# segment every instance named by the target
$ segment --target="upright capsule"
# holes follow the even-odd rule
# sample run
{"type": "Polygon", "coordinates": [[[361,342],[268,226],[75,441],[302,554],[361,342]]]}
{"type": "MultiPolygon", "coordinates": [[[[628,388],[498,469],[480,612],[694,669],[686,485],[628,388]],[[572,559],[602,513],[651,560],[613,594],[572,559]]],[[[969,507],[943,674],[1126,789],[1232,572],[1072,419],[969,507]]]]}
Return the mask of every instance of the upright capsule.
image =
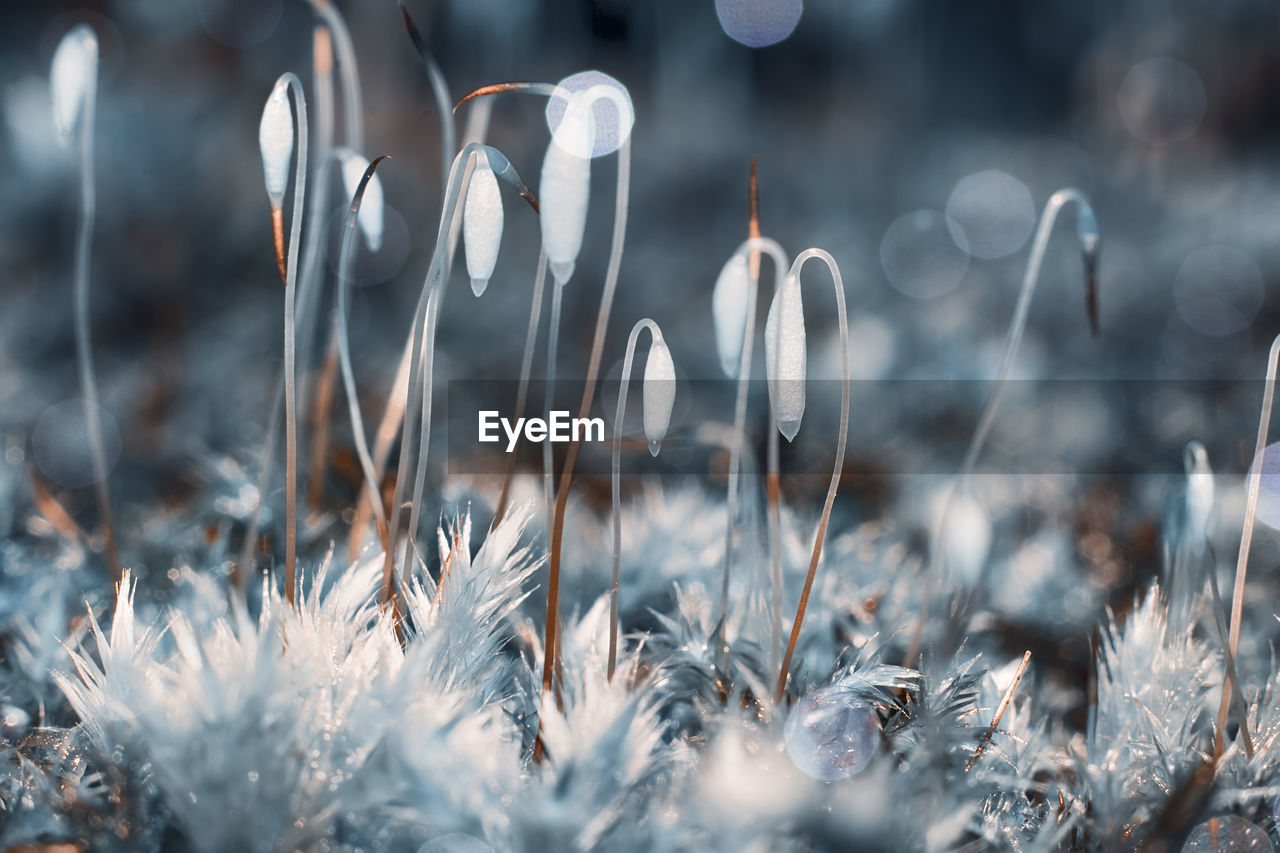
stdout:
{"type": "Polygon", "coordinates": [[[98,43],[94,31],[87,25],[82,23],[74,27],[63,37],[53,57],[50,81],[53,118],[59,139],[63,144],[67,143],[77,124],[89,91],[96,85],[98,54],[98,43]]]}

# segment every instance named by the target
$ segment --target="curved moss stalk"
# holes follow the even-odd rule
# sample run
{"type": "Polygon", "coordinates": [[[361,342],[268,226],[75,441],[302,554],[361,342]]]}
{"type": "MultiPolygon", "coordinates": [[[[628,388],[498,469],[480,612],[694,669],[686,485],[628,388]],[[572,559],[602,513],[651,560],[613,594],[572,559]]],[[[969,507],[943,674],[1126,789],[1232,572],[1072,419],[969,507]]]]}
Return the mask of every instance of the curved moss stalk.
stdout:
{"type": "Polygon", "coordinates": [[[1097,219],[1087,198],[1077,189],[1067,188],[1055,192],[1047,202],[1042,213],[1003,350],[994,387],[972,437],[954,487],[948,492],[935,526],[925,578],[921,610],[914,627],[904,666],[914,666],[940,565],[940,542],[955,495],[967,489],[975,465],[994,420],[1024,333],[1031,300],[1037,287],[1050,235],[1060,212],[1070,202],[1077,207],[1077,235],[1081,245],[1085,279],[1086,310],[1093,335],[1098,335],[1097,294],[1097,263],[1100,246],[1100,236],[1097,219]]]}
{"type": "MultiPolygon", "coordinates": [[[[527,401],[527,395],[537,336],[546,277],[548,267],[545,247],[540,247],[540,254],[534,284],[530,316],[527,328],[515,409],[513,417],[516,423],[523,417],[527,401]]],[[[491,529],[496,528],[504,516],[509,499],[510,488],[518,455],[518,447],[507,456],[503,479],[495,511],[491,529]]]]}
{"type": "Polygon", "coordinates": [[[779,673],[775,693],[775,703],[781,703],[784,696],[791,663],[805,615],[842,471],[847,440],[850,402],[850,372],[847,316],[843,281],[837,264],[832,256],[824,250],[812,248],[799,254],[793,263],[789,274],[799,281],[802,268],[808,260],[815,258],[826,264],[830,272],[835,293],[840,336],[842,381],[841,388],[841,417],[834,465],[815,537],[809,566],[779,673]]]}
{"type": "Polygon", "coordinates": [[[334,326],[338,343],[340,365],[354,440],[376,519],[378,534],[385,552],[388,548],[386,516],[380,500],[373,496],[377,496],[377,475],[369,451],[352,369],[347,318],[351,286],[350,265],[359,211],[367,187],[379,163],[388,158],[384,155],[372,161],[366,169],[355,191],[345,219],[338,274],[338,296],[334,314],[334,326]]]}
{"type": "MultiPolygon", "coordinates": [[[[720,596],[720,607],[716,642],[721,658],[722,669],[727,666],[728,648],[726,640],[733,552],[733,536],[740,489],[741,447],[736,445],[730,456],[726,502],[727,512],[720,596]]],[[[738,434],[745,434],[746,413],[750,382],[758,290],[759,261],[749,265],[745,330],[738,365],[733,427],[738,434]]],[[[743,242],[734,253],[738,256],[747,255],[757,259],[762,251],[773,259],[775,273],[775,292],[780,288],[785,271],[791,267],[785,252],[777,242],[769,238],[753,237],[743,242]]],[[[775,635],[780,635],[780,568],[773,582],[775,587],[773,617],[775,635]]],[[[771,513],[769,534],[771,554],[780,554],[771,513]]],[[[770,483],[776,481],[777,452],[770,450],[770,483]]],[[[777,447],[776,430],[770,429],[771,449],[777,447]]],[[[780,566],[780,558],[771,562],[780,566]]],[[[770,508],[777,507],[771,499],[770,508]]]]}
{"type": "MultiPolygon", "coordinates": [[[[96,379],[92,350],[90,314],[90,275],[92,244],[96,213],[96,197],[94,155],[94,129],[97,88],[97,39],[89,32],[85,37],[93,40],[93,66],[88,72],[84,84],[78,125],[80,191],[76,232],[74,282],[74,309],[77,368],[83,395],[87,434],[95,483],[95,495],[103,531],[105,556],[109,571],[118,585],[121,577],[115,534],[96,379]]],[[[67,38],[82,37],[73,31],[67,38]]]]}
{"type": "MultiPolygon", "coordinates": [[[[610,256],[595,327],[579,416],[584,418],[589,416],[601,362],[606,331],[618,280],[625,238],[630,178],[630,136],[617,151],[617,184],[615,196],[615,215],[610,256]]],[[[572,441],[568,449],[558,488],[550,545],[547,610],[545,626],[542,683],[542,699],[551,687],[554,664],[558,657],[559,587],[565,514],[574,468],[581,449],[581,441],[572,441]]],[[[535,757],[541,758],[541,750],[535,747],[535,757]]]]}
{"type": "MultiPolygon", "coordinates": [[[[297,151],[294,176],[293,202],[285,279],[284,344],[286,447],[286,567],[285,590],[287,602],[292,606],[295,601],[297,533],[297,469],[295,345],[295,292],[300,238],[304,207],[307,160],[307,138],[308,128],[305,99],[300,81],[292,72],[286,72],[281,79],[287,81],[294,103],[295,134],[297,151]]],[[[279,245],[280,217],[275,216],[277,239],[279,245]]]]}
{"type": "Polygon", "coordinates": [[[328,0],[307,0],[317,15],[332,33],[334,50],[336,54],[343,97],[344,138],[347,146],[357,151],[363,150],[363,132],[362,103],[357,62],[350,32],[342,15],[328,0]]]}
{"type": "MultiPolygon", "coordinates": [[[[421,37],[414,22],[403,2],[399,6],[406,29],[429,79],[440,117],[442,169],[441,176],[442,184],[447,181],[449,165],[457,145],[455,124],[446,82],[437,64],[421,37]]],[[[337,340],[331,336],[326,350],[313,419],[316,426],[316,436],[312,451],[312,480],[322,485],[328,442],[332,392],[338,363],[337,340]]],[[[383,453],[376,452],[372,458],[379,479],[373,481],[374,491],[367,496],[363,492],[358,505],[358,516],[352,528],[351,547],[358,549],[367,525],[368,513],[364,508],[369,502],[380,499],[376,486],[379,481],[390,448],[388,442],[383,453]]],[[[348,82],[344,77],[344,87],[349,85],[358,95],[358,80],[348,82]]],[[[379,437],[394,433],[394,425],[388,430],[379,430],[379,437]]],[[[395,414],[395,409],[389,400],[388,412],[395,414]]],[[[343,55],[340,51],[339,58],[341,63],[343,55]]],[[[349,46],[350,40],[348,34],[346,41],[349,46]]]]}
{"type": "MultiPolygon", "coordinates": [[[[657,354],[666,350],[661,330],[653,320],[644,317],[633,326],[626,345],[613,430],[611,480],[613,555],[610,601],[610,634],[607,671],[607,677],[611,681],[615,671],[618,641],[618,597],[620,578],[621,538],[620,459],[622,431],[636,346],[641,332],[648,328],[651,338],[649,361],[645,370],[646,396],[645,430],[652,454],[656,456],[660,442],[670,416],[671,398],[665,399],[665,415],[659,415],[660,423],[652,426],[647,390],[655,357],[662,358],[657,354]]],[[[674,371],[670,369],[671,381],[674,382],[674,371]]],[[[670,359],[667,355],[666,366],[670,368],[670,359]]]]}
{"type": "Polygon", "coordinates": [[[402,423],[400,457],[391,514],[389,520],[388,548],[384,557],[384,569],[381,599],[384,605],[392,602],[394,587],[394,557],[410,456],[417,459],[409,524],[405,532],[403,571],[407,577],[412,565],[413,542],[419,514],[429,446],[434,345],[439,306],[448,279],[450,247],[449,237],[463,204],[470,159],[474,156],[486,156],[495,174],[510,185],[537,211],[537,200],[502,154],[490,147],[472,141],[453,159],[445,199],[444,214],[440,221],[435,249],[415,312],[412,333],[410,368],[408,377],[405,413],[402,423]],[[419,409],[421,413],[420,435],[415,452],[414,439],[419,409]]]}

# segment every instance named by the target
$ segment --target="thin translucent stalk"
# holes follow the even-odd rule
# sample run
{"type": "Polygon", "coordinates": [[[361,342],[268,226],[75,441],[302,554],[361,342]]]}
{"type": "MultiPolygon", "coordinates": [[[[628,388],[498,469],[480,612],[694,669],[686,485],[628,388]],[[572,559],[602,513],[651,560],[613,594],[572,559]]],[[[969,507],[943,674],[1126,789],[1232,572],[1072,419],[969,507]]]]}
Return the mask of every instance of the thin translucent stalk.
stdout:
{"type": "MultiPolygon", "coordinates": [[[[514,418],[517,423],[524,415],[540,316],[548,264],[545,247],[541,247],[534,284],[530,315],[522,358],[521,367],[514,418]]],[[[504,476],[491,528],[496,528],[504,516],[509,498],[509,492],[518,455],[518,448],[507,454],[504,476]]]]}
{"type": "MultiPolygon", "coordinates": [[[[993,389],[973,434],[954,487],[948,491],[934,528],[929,561],[925,576],[921,610],[917,618],[904,666],[913,667],[918,652],[929,607],[940,569],[941,551],[940,542],[955,496],[967,489],[977,460],[993,424],[1024,333],[1031,301],[1039,281],[1047,246],[1059,213],[1069,202],[1088,210],[1088,202],[1078,190],[1068,188],[1054,193],[1047,202],[1040,219],[1006,339],[993,389]]],[[[1090,252],[1086,248],[1086,303],[1091,323],[1096,334],[1096,297],[1095,274],[1090,252]]]]}
{"type": "Polygon", "coordinates": [[[620,458],[622,430],[636,346],[641,332],[647,328],[653,340],[661,340],[661,333],[655,322],[647,317],[636,322],[631,331],[626,346],[613,432],[611,482],[613,557],[610,602],[610,631],[607,676],[611,682],[615,671],[618,641],[618,596],[620,576],[621,541],[620,458]]]}
{"type": "Polygon", "coordinates": [[[297,155],[295,166],[292,215],[291,219],[285,292],[284,327],[286,453],[286,575],[285,582],[286,600],[292,607],[296,580],[296,505],[297,467],[295,345],[295,295],[300,237],[304,211],[307,158],[307,138],[308,128],[305,99],[300,81],[291,73],[285,74],[294,99],[297,155]]]}
{"type": "Polygon", "coordinates": [[[104,538],[104,547],[108,568],[115,582],[120,583],[121,571],[117,551],[99,406],[99,398],[92,352],[90,314],[90,271],[92,242],[96,213],[96,198],[94,156],[94,125],[96,109],[96,77],[85,86],[79,126],[80,158],[80,194],[76,238],[74,282],[74,307],[77,366],[83,395],[87,434],[95,483],[95,491],[104,538]]]}
{"type": "MultiPolygon", "coordinates": [[[[566,283],[558,280],[553,283],[551,308],[549,320],[547,360],[544,387],[544,413],[549,413],[554,403],[554,388],[556,381],[558,355],[559,333],[561,323],[563,290],[566,283]]],[[[549,531],[554,519],[554,504],[555,484],[553,454],[551,442],[542,442],[542,448],[544,500],[549,531]]]]}
{"type": "MultiPolygon", "coordinates": [[[[1273,340],[1268,356],[1268,363],[1258,429],[1248,480],[1246,510],[1236,565],[1233,592],[1228,646],[1230,658],[1234,660],[1237,656],[1243,609],[1244,588],[1247,574],[1249,553],[1255,528],[1261,481],[1263,476],[1263,458],[1269,431],[1270,422],[1274,400],[1278,365],[1280,361],[1280,335],[1273,340]]],[[[1218,717],[1218,732],[1225,731],[1229,709],[1230,692],[1224,682],[1218,717]]],[[[1242,717],[1241,722],[1242,728],[1248,721],[1242,717]]]]}
{"type": "Polygon", "coordinates": [[[308,0],[313,9],[329,29],[333,37],[333,44],[337,58],[340,80],[343,92],[344,137],[346,145],[356,151],[363,151],[362,101],[355,53],[349,30],[342,15],[329,0],[308,0]]]}
{"type": "MultiPolygon", "coordinates": [[[[313,90],[315,131],[312,158],[318,165],[312,170],[310,194],[298,288],[298,311],[297,315],[298,347],[300,354],[299,373],[305,378],[299,387],[298,401],[300,409],[306,410],[310,371],[317,321],[317,302],[320,286],[315,280],[323,247],[327,242],[328,230],[323,219],[327,205],[328,186],[323,177],[333,145],[335,107],[332,68],[332,46],[330,31],[322,24],[315,27],[313,42],[313,90]]],[[[313,456],[309,489],[315,488],[315,460],[313,456]]],[[[308,502],[313,500],[309,493],[308,502]]]]}
{"type": "MultiPolygon", "coordinates": [[[[597,317],[579,417],[588,417],[594,399],[595,385],[598,376],[609,318],[618,280],[624,245],[629,193],[631,151],[629,136],[618,150],[614,227],[609,262],[597,317]]],[[[558,656],[559,600],[559,582],[565,514],[573,472],[581,447],[581,441],[573,441],[569,446],[559,484],[550,547],[547,610],[545,628],[542,686],[543,698],[551,686],[554,662],[558,656]]],[[[540,758],[540,749],[534,752],[540,758]]]]}
{"type": "MultiPolygon", "coordinates": [[[[340,366],[356,448],[370,496],[377,495],[377,476],[369,450],[354,379],[350,353],[349,333],[347,320],[351,285],[350,265],[357,227],[357,218],[365,190],[377,166],[386,157],[379,157],[369,164],[357,188],[347,213],[341,248],[338,276],[338,296],[334,314],[334,326],[338,342],[340,366]]],[[[387,535],[387,519],[380,500],[372,499],[372,504],[378,531],[384,550],[388,548],[387,535]]]]}
{"type": "MultiPolygon", "coordinates": [[[[730,454],[726,502],[727,509],[720,603],[720,617],[717,624],[718,646],[721,650],[722,664],[727,666],[727,646],[726,637],[729,606],[730,582],[733,552],[733,538],[740,488],[741,446],[735,445],[730,454]]],[[[747,312],[742,349],[740,355],[733,425],[738,434],[744,434],[751,371],[758,292],[759,263],[749,266],[747,304],[747,312]]],[[[752,257],[758,257],[758,252],[765,251],[772,257],[775,268],[775,292],[782,284],[783,271],[790,267],[784,251],[778,243],[769,238],[751,238],[740,245],[734,254],[752,253],[752,257]]],[[[775,621],[780,625],[780,606],[775,596],[775,621]]],[[[777,537],[771,527],[769,535],[772,549],[777,537]]],[[[776,651],[771,664],[777,665],[776,651]]]]}
{"type": "Polygon", "coordinates": [[[832,256],[824,250],[812,248],[797,255],[790,272],[799,280],[803,265],[811,258],[817,258],[827,266],[831,274],[837,306],[841,351],[842,390],[841,395],[841,417],[834,465],[815,538],[809,566],[779,674],[775,694],[775,703],[781,703],[785,692],[790,665],[797,643],[814,581],[843,467],[848,432],[850,399],[850,372],[847,316],[843,281],[837,264],[832,256]]]}
{"type": "MultiPolygon", "coordinates": [[[[380,484],[394,442],[399,432],[406,407],[408,393],[407,384],[412,356],[412,334],[406,341],[386,406],[374,439],[373,460],[378,478],[376,482],[380,484]]],[[[366,486],[364,496],[357,507],[348,542],[348,552],[353,560],[363,542],[371,513],[370,497],[366,486]]],[[[474,142],[481,143],[486,137],[491,111],[487,102],[483,108],[474,110],[469,118],[464,135],[464,145],[474,142]]],[[[459,237],[458,228],[450,230],[449,259],[451,265],[459,237]]],[[[442,185],[447,183],[447,170],[442,176],[442,185]]]]}
{"type": "MultiPolygon", "coordinates": [[[[437,234],[436,246],[415,310],[409,350],[412,354],[407,384],[405,411],[401,426],[400,452],[389,521],[388,546],[384,553],[381,601],[384,606],[392,602],[394,589],[395,555],[401,518],[405,487],[409,477],[409,459],[415,456],[413,444],[423,393],[423,372],[430,374],[434,333],[428,334],[428,328],[434,321],[437,290],[442,288],[447,264],[445,248],[453,218],[460,206],[460,192],[464,168],[472,155],[480,152],[480,143],[470,143],[454,159],[447,184],[444,208],[437,234]]],[[[408,558],[413,534],[411,525],[406,537],[403,571],[409,573],[412,565],[408,558]]],[[[415,484],[415,497],[420,493],[415,484]]]]}
{"type": "Polygon", "coordinates": [[[497,176],[512,186],[537,210],[537,201],[507,161],[496,167],[494,157],[502,156],[476,141],[466,145],[453,160],[435,249],[415,312],[410,351],[418,356],[410,359],[405,412],[401,433],[401,450],[389,528],[389,547],[385,553],[382,601],[390,603],[393,591],[394,555],[410,456],[416,456],[417,464],[409,526],[406,531],[403,570],[407,576],[413,566],[409,560],[420,507],[425,477],[430,426],[432,370],[437,316],[451,264],[453,227],[464,202],[471,157],[475,155],[487,156],[497,176]],[[413,421],[420,408],[422,421],[421,435],[416,455],[413,448],[413,438],[417,424],[413,421]]]}

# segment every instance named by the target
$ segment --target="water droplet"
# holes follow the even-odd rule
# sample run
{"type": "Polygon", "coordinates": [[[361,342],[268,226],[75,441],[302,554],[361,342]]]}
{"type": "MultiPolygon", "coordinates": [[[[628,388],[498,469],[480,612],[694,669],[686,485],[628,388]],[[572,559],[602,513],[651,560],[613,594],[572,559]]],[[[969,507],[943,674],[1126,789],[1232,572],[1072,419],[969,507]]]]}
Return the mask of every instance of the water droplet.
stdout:
{"type": "Polygon", "coordinates": [[[1196,250],[1187,256],[1180,268],[1174,283],[1174,294],[1179,314],[1188,325],[1201,333],[1215,337],[1222,337],[1244,330],[1255,317],[1263,302],[1264,286],[1258,266],[1248,254],[1230,245],[1213,245],[1196,250]]]}
{"type": "Polygon", "coordinates": [[[982,259],[1000,258],[1018,251],[1031,235],[1036,219],[1036,212],[1030,191],[1021,181],[1006,172],[992,169],[971,174],[959,181],[951,193],[946,206],[947,223],[958,246],[965,248],[974,257],[982,259]]]}
{"type": "MultiPolygon", "coordinates": [[[[1264,448],[1261,461],[1261,479],[1259,490],[1257,508],[1257,521],[1275,530],[1280,530],[1280,443],[1276,443],[1264,448]]],[[[1259,465],[1256,460],[1250,469],[1248,486],[1252,486],[1252,481],[1257,475],[1259,465]]]]}
{"type": "Polygon", "coordinates": [[[1169,57],[1157,57],[1137,63],[1127,73],[1117,95],[1119,112],[1124,125],[1133,136],[1151,145],[1162,146],[1182,141],[1193,134],[1203,118],[1207,105],[1207,96],[1200,75],[1188,65],[1169,57]]]}
{"type": "Polygon", "coordinates": [[[1228,816],[1212,819],[1200,824],[1193,829],[1182,848],[1183,853],[1251,853],[1255,851],[1262,853],[1271,853],[1272,847],[1265,831],[1259,827],[1239,817],[1228,816]]]}
{"type": "Polygon", "coordinates": [[[785,40],[795,29],[803,13],[803,0],[716,0],[715,7],[720,24],[726,35],[743,45],[754,48],[765,47],[785,40]]]}
{"type": "Polygon", "coordinates": [[[968,270],[969,262],[968,246],[962,227],[940,212],[932,210],[919,210],[901,216],[891,224],[881,242],[880,259],[887,278],[893,287],[915,299],[929,299],[948,293],[958,285],[968,270]]]}
{"type": "MultiPolygon", "coordinates": [[[[88,428],[84,402],[80,397],[51,405],[40,417],[32,434],[32,446],[36,453],[36,463],[48,479],[69,488],[76,488],[97,483],[88,441],[88,428]]],[[[120,434],[109,411],[97,405],[96,410],[102,429],[102,453],[106,458],[106,473],[110,474],[120,456],[120,434]]]]}
{"type": "Polygon", "coordinates": [[[787,751],[796,767],[811,777],[824,781],[841,779],[861,771],[870,761],[878,747],[879,719],[873,708],[846,689],[833,685],[816,690],[801,698],[791,710],[785,725],[784,734],[787,751]]]}
{"type": "MultiPolygon", "coordinates": [[[[635,114],[628,90],[620,81],[600,71],[588,70],[568,76],[558,83],[556,93],[548,99],[545,112],[548,128],[554,136],[566,112],[569,102],[567,95],[586,91],[598,86],[607,87],[608,93],[598,91],[590,104],[593,138],[590,149],[592,159],[615,152],[628,138],[634,125],[635,114]]],[[[586,154],[585,150],[571,152],[581,156],[586,154]]]]}

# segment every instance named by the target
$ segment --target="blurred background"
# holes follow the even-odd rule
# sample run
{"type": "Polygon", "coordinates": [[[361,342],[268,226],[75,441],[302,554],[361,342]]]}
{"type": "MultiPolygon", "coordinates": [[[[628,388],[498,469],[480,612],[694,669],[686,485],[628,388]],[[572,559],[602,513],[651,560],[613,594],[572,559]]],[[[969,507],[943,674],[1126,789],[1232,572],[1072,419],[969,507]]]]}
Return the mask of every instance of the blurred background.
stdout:
{"type": "MultiPolygon", "coordinates": [[[[697,403],[681,402],[669,453],[647,469],[716,480],[724,455],[684,452],[706,412],[728,422],[732,388],[722,380],[712,330],[711,287],[747,229],[747,173],[758,160],[761,227],[793,255],[812,245],[830,250],[843,269],[850,312],[854,421],[837,519],[845,527],[884,517],[918,523],[922,475],[954,472],[993,378],[1039,215],[1054,190],[1073,185],[1091,197],[1101,224],[1100,337],[1090,337],[1072,209],[1055,229],[1014,375],[1033,382],[1009,398],[992,438],[990,473],[1052,475],[1052,485],[1015,486],[990,502],[1000,555],[1048,530],[1054,554],[1097,587],[1082,614],[1092,620],[1157,572],[1166,493],[1182,473],[1182,445],[1200,438],[1224,479],[1216,529],[1223,552],[1232,556],[1268,345],[1280,322],[1271,288],[1280,260],[1280,5],[1266,0],[927,2],[920,0],[558,0],[407,2],[456,99],[479,86],[507,80],[556,81],[583,69],[603,70],[627,86],[636,111],[627,245],[604,357],[616,377],[627,330],[642,315],[658,321],[697,403]],[[1000,459],[1031,460],[1025,473],[1001,467],[1000,459]]],[[[37,470],[82,524],[94,518],[77,394],[70,302],[76,183],[74,158],[56,144],[49,115],[48,66],[59,37],[81,20],[98,32],[103,60],[97,123],[98,214],[93,257],[93,335],[121,523],[143,539],[139,507],[182,508],[237,464],[253,472],[281,359],[281,300],[256,137],[262,106],[278,74],[293,69],[310,91],[313,8],[299,0],[134,0],[130,2],[10,4],[3,27],[0,242],[0,414],[8,505],[26,502],[26,471],[37,470]]],[[[392,155],[379,169],[388,205],[384,248],[360,259],[350,321],[365,419],[379,418],[433,246],[442,188],[436,104],[394,2],[341,3],[358,56],[367,155],[392,155]]],[[[459,270],[443,307],[439,377],[447,380],[516,378],[540,234],[532,215],[508,196],[506,240],[489,291],[475,300],[459,270]]],[[[595,160],[586,242],[566,295],[559,375],[583,377],[612,230],[615,157],[595,160]]],[[[839,396],[834,381],[812,386],[806,428],[784,454],[785,492],[800,514],[817,514],[839,396]]],[[[541,99],[509,94],[494,101],[489,137],[534,188],[549,136],[541,99]]],[[[834,314],[824,272],[810,269],[805,290],[811,377],[839,377],[834,314]]],[[[354,498],[349,433],[335,417],[336,454],[349,460],[332,487],[336,507],[354,498]]],[[[1257,577],[1271,577],[1280,549],[1265,535],[1256,555],[1257,577]]],[[[763,459],[765,394],[754,391],[752,440],[763,459]]]]}

